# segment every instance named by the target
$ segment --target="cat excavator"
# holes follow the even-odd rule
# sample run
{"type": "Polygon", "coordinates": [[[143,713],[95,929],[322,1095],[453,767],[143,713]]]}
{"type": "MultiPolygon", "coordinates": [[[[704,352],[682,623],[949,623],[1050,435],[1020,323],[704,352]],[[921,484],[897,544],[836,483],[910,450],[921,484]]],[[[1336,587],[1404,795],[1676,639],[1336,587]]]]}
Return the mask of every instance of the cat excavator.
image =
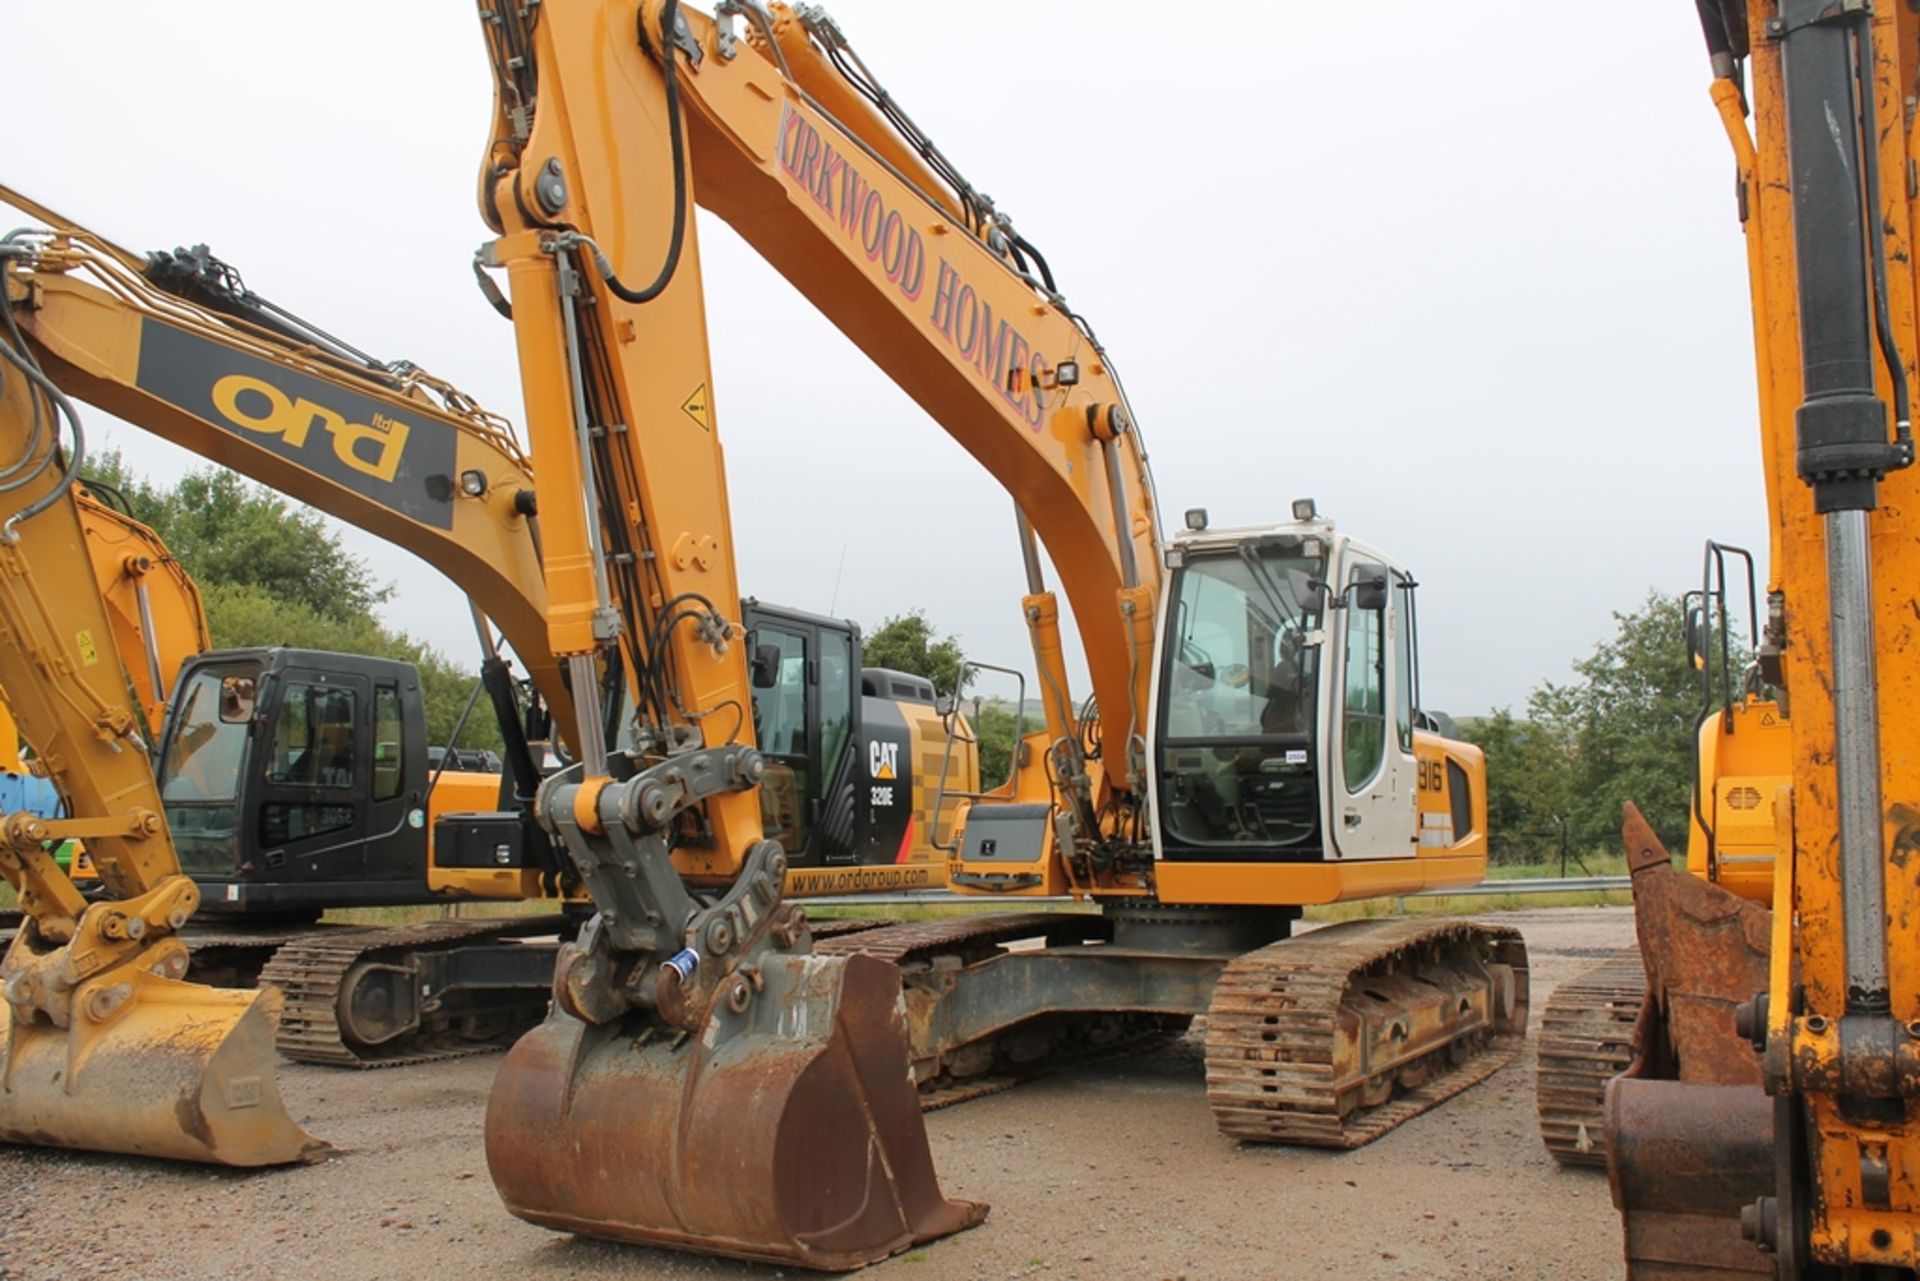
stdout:
{"type": "Polygon", "coordinates": [[[1920,765],[1902,735],[1920,667],[1912,632],[1916,577],[1910,390],[1920,333],[1914,258],[1913,87],[1920,79],[1920,14],[1911,6],[1796,0],[1699,0],[1714,76],[1711,95],[1732,145],[1748,258],[1770,539],[1764,603],[1746,557],[1747,616],[1758,629],[1755,663],[1742,680],[1729,664],[1728,595],[1739,596],[1743,551],[1709,543],[1702,588],[1689,615],[1689,643],[1711,704],[1701,722],[1686,872],[1675,868],[1644,818],[1629,806],[1624,835],[1634,892],[1639,950],[1553,998],[1542,1030],[1541,1113],[1548,1144],[1563,1158],[1604,1157],[1624,1227],[1628,1277],[1912,1278],[1920,1268],[1920,954],[1912,930],[1920,889],[1911,871],[1920,765]],[[1604,1127],[1595,1134],[1570,1124],[1574,1110],[1604,1127]]]}
{"type": "MultiPolygon", "coordinates": [[[[540,780],[527,808],[594,908],[553,968],[550,1013],[506,1055],[487,1108],[488,1165],[512,1212],[561,1230],[823,1269],[850,1269],[981,1221],[986,1207],[945,1197],[935,1176],[915,1089],[1207,1015],[1208,1091],[1221,1127],[1237,1137],[1351,1148],[1482,1079],[1516,1052],[1528,1005],[1525,949],[1514,930],[1449,921],[1361,921],[1289,937],[1304,905],[1471,884],[1486,870],[1484,765],[1420,705],[1412,574],[1300,500],[1280,524],[1217,529],[1197,507],[1164,539],[1141,435],[1106,350],[1059,290],[1047,259],[926,138],[817,8],[552,1],[479,11],[497,89],[478,202],[493,236],[474,258],[479,286],[514,329],[531,466],[484,430],[429,430],[395,397],[348,417],[309,385],[264,384],[208,403],[223,375],[172,354],[154,361],[150,391],[181,415],[172,437],[419,552],[447,572],[500,627],[546,699],[571,759],[540,780]],[[837,655],[817,628],[754,626],[739,594],[701,286],[696,203],[726,220],[996,478],[1012,497],[1045,727],[1023,741],[1008,785],[985,792],[939,770],[937,795],[960,802],[945,864],[952,887],[999,903],[1069,893],[1099,910],[986,915],[822,937],[788,894],[801,868],[765,798],[788,759],[760,690],[816,701],[837,655]],[[1069,608],[1093,688],[1076,700],[1064,655],[1069,608]],[[1043,545],[1067,599],[1048,590],[1043,545]]],[[[14,361],[38,396],[0,421],[28,482],[0,494],[0,682],[52,687],[21,728],[53,749],[121,899],[83,909],[35,850],[54,825],[21,822],[4,864],[31,916],[8,959],[10,1027],[0,1136],[122,1149],[92,1118],[159,1103],[220,1142],[170,1140],[169,1154],[224,1160],[227,1113],[269,1100],[259,1034],[273,997],[240,1008],[177,981],[178,931],[195,903],[149,780],[102,785],[132,731],[85,672],[80,619],[21,585],[66,573],[77,426],[52,375],[14,361]],[[207,1016],[171,1060],[194,1097],[179,1100],[98,1068],[153,1049],[162,992],[207,1016]]],[[[30,319],[67,302],[76,236],[33,242],[30,319]]],[[[144,313],[65,371],[107,409],[117,389],[92,366],[150,350],[144,313]]],[[[870,748],[865,786],[880,790],[904,763],[884,744],[870,748]]],[[[308,1142],[280,1115],[276,1161],[308,1142]]]]}

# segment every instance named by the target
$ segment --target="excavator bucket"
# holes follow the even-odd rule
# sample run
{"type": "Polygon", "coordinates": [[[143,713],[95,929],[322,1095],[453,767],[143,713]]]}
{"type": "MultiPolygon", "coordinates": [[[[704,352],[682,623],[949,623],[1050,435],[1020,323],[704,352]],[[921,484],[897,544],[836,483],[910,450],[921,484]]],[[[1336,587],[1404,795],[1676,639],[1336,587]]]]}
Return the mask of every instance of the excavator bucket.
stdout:
{"type": "Polygon", "coordinates": [[[939,1189],[910,1069],[899,977],[893,965],[872,958],[769,954],[760,966],[758,990],[740,1011],[719,1000],[697,1033],[650,1034],[619,1022],[593,1027],[558,1009],[512,1049],[495,1081],[486,1119],[486,1148],[491,1173],[507,1206],[519,1217],[554,1229],[672,1248],[834,1271],[851,1270],[983,1221],[986,1206],[946,1199],[939,1189]]]}
{"type": "Polygon", "coordinates": [[[85,1149],[244,1167],[319,1160],[333,1150],[294,1123],[279,1095],[275,1074],[274,1034],[281,998],[278,990],[228,991],[145,973],[120,974],[82,985],[75,994],[73,1027],[23,1021],[0,1001],[0,1141],[85,1149]]]}

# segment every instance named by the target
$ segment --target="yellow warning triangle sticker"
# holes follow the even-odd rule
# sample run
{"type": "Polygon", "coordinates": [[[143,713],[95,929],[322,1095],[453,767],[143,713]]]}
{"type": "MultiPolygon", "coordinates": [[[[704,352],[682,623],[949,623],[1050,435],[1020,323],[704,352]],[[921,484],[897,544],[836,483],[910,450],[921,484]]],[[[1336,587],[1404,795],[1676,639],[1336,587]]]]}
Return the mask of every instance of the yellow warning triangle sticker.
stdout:
{"type": "Polygon", "coordinates": [[[710,412],[708,402],[707,385],[703,382],[683,403],[680,408],[704,429],[711,431],[710,412]]]}
{"type": "Polygon", "coordinates": [[[1770,712],[1763,715],[1761,723],[1764,726],[1772,726],[1777,724],[1775,716],[1770,712]]]}
{"type": "Polygon", "coordinates": [[[874,776],[876,780],[892,780],[895,776],[894,770],[892,766],[883,762],[874,776]]]}

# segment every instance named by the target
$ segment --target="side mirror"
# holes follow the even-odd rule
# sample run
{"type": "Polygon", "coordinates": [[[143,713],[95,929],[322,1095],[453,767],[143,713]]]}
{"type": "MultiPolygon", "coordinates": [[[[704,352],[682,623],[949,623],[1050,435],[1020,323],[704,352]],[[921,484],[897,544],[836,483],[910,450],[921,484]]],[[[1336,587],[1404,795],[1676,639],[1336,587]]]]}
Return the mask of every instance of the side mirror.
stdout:
{"type": "Polygon", "coordinates": [[[1704,606],[1695,603],[1687,609],[1684,625],[1685,641],[1690,668],[1697,671],[1706,668],[1707,622],[1704,606]]]}
{"type": "Polygon", "coordinates": [[[781,660],[781,649],[775,644],[757,644],[754,648],[750,664],[752,686],[757,689],[773,688],[777,683],[781,660]]]}
{"type": "Polygon", "coordinates": [[[1298,611],[1304,614],[1316,611],[1327,588],[1324,580],[1312,577],[1299,568],[1289,568],[1286,574],[1286,585],[1291,602],[1298,611]]]}
{"type": "Polygon", "coordinates": [[[248,722],[253,714],[257,691],[255,679],[245,676],[226,676],[222,681],[219,711],[219,718],[224,723],[235,724],[248,722]]]}
{"type": "Polygon", "coordinates": [[[1352,606],[1361,610],[1374,611],[1384,610],[1387,603],[1387,577],[1383,571],[1373,576],[1362,578],[1353,584],[1352,606]]]}

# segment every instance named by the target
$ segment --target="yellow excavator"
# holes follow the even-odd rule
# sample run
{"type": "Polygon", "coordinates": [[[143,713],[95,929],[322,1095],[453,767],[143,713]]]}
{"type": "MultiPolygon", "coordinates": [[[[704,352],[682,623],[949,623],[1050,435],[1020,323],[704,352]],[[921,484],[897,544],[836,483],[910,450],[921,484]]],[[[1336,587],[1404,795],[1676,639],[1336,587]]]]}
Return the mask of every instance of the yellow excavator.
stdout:
{"type": "Polygon", "coordinates": [[[1046,258],[933,146],[819,9],[722,3],[711,17],[670,0],[483,9],[497,99],[478,195],[493,238],[477,260],[516,336],[542,522],[549,641],[574,690],[630,694],[627,740],[609,737],[604,705],[576,702],[578,763],[542,784],[539,820],[563,840],[600,910],[557,967],[553,1013],[506,1056],[489,1103],[486,1142],[495,1185],[516,1215],[564,1230],[821,1268],[851,1268],[978,1221],[984,1209],[939,1192],[909,1081],[1060,1040],[1111,1035],[1114,1020],[1208,1018],[1208,1087],[1223,1128],[1243,1136],[1351,1147],[1483,1076],[1510,1054],[1525,1017],[1525,952],[1513,931],[1454,922],[1358,922],[1289,939],[1301,905],[1478,881],[1486,858],[1481,757],[1429,729],[1417,698],[1412,576],[1301,502],[1283,524],[1216,530],[1198,508],[1164,541],[1139,431],[1107,352],[1061,294],[1046,258]],[[742,715],[754,672],[786,652],[742,635],[701,291],[695,204],[723,218],[990,472],[1014,498],[1045,729],[1027,742],[1009,793],[970,798],[948,876],[955,889],[1003,900],[1067,892],[1102,910],[920,923],[812,942],[752,794],[765,766],[742,715]],[[1042,580],[1040,542],[1060,575],[1087,664],[1093,697],[1076,703],[1063,659],[1062,606],[1042,580]]]}
{"type": "MultiPolygon", "coordinates": [[[[1687,872],[1677,871],[1641,816],[1630,808],[1625,831],[1640,951],[1587,985],[1615,993],[1611,1020],[1589,1005],[1584,1066],[1577,1035],[1560,1048],[1561,1084],[1608,1079],[1605,1060],[1625,1054],[1626,1069],[1605,1084],[1603,1150],[1623,1222],[1629,1277],[1912,1278],[1920,1268],[1920,963],[1911,924],[1920,905],[1920,883],[1912,874],[1920,767],[1900,728],[1920,676],[1920,649],[1912,644],[1916,514],[1909,392],[1920,335],[1916,285],[1913,86],[1920,81],[1920,15],[1913,7],[1804,0],[1701,0],[1698,6],[1713,65],[1712,97],[1733,147],[1749,265],[1770,540],[1764,605],[1746,568],[1749,619],[1758,620],[1756,664],[1744,682],[1731,672],[1727,601],[1737,550],[1712,545],[1688,636],[1714,710],[1701,726],[1687,872]],[[1617,1026],[1622,1011],[1635,1012],[1630,1037],[1617,1026]]],[[[1558,993],[1543,1028],[1542,1085],[1554,1026],[1558,993]]],[[[1566,1128],[1549,1145],[1579,1144],[1566,1128]]]]}
{"type": "MultiPolygon", "coordinates": [[[[497,98],[478,194],[492,238],[475,259],[481,288],[514,325],[533,468],[483,430],[429,428],[401,397],[349,415],[278,369],[248,386],[154,338],[167,324],[144,313],[95,354],[157,353],[141,387],[175,439],[422,553],[460,583],[505,634],[547,700],[572,761],[541,781],[529,808],[596,909],[554,967],[552,1012],[506,1056],[487,1110],[488,1163],[510,1210],[563,1230],[820,1268],[852,1268],[979,1221],[985,1208],[940,1193],[914,1091],[1208,1016],[1208,1090],[1222,1128],[1236,1136],[1350,1148],[1468,1086],[1511,1058],[1526,1020],[1526,952],[1514,930],[1448,921],[1361,921],[1289,938],[1303,905],[1474,883],[1486,868],[1484,764],[1420,706],[1413,576],[1300,501],[1280,524],[1217,530],[1197,508],[1164,540],[1140,434],[1106,350],[1058,289],[1046,258],[925,137],[818,9],[723,3],[714,15],[652,0],[482,9],[497,98]],[[952,887],[999,901],[1071,893],[1099,912],[998,914],[819,938],[787,893],[799,870],[766,798],[783,764],[820,759],[772,719],[817,698],[844,651],[820,631],[752,624],[737,586],[692,209],[718,213],[928,411],[1013,497],[1045,728],[1025,739],[1005,788],[938,787],[963,805],[945,865],[952,887]],[[1093,688],[1084,702],[1070,691],[1059,602],[1043,580],[1042,543],[1064,587],[1093,688]]],[[[197,1119],[207,1100],[122,1088],[109,1106],[53,1058],[73,1040],[70,993],[100,990],[74,963],[106,926],[138,911],[142,925],[113,955],[127,971],[170,945],[191,904],[157,916],[140,896],[185,895],[161,809],[133,779],[70,793],[115,870],[142,859],[115,907],[57,915],[68,889],[20,837],[6,869],[31,897],[5,972],[66,975],[68,987],[13,986],[0,1136],[117,1147],[88,1124],[95,1111],[155,1106],[197,1119]]],[[[0,681],[53,687],[21,725],[30,742],[76,743],[62,770],[103,779],[127,734],[72,655],[87,620],[19,589],[0,606],[0,681]]],[[[66,572],[66,479],[78,444],[54,453],[37,402],[0,420],[33,485],[0,491],[0,586],[66,572]]],[[[12,249],[30,275],[18,311],[29,330],[73,300],[80,238],[60,233],[12,249]]],[[[125,386],[76,359],[30,383],[51,400],[61,373],[107,409],[125,386]]],[[[905,763],[883,745],[869,751],[867,786],[878,790],[905,763]]],[[[131,983],[97,1042],[151,986],[131,983]]],[[[97,1046],[91,1062],[151,1046],[97,1046]]]]}

